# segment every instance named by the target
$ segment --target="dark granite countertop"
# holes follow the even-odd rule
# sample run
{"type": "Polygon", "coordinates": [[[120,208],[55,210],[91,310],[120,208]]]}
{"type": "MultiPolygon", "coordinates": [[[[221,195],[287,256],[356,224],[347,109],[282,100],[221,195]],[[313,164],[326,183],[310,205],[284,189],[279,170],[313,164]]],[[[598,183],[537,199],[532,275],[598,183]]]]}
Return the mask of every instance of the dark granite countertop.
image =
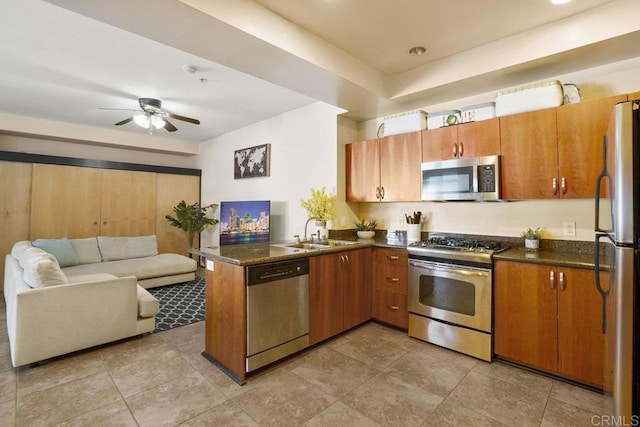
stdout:
{"type": "MultiPolygon", "coordinates": [[[[292,259],[309,257],[369,247],[384,247],[396,249],[406,249],[406,240],[395,235],[386,236],[382,234],[373,239],[358,239],[354,237],[344,237],[339,240],[355,242],[353,244],[336,246],[327,249],[315,250],[289,248],[282,245],[295,243],[285,242],[234,245],[219,247],[206,247],[190,251],[194,254],[232,264],[239,265],[252,265],[292,259]]],[[[494,260],[501,260],[589,269],[594,269],[593,242],[542,240],[541,249],[537,251],[526,250],[522,245],[522,239],[514,238],[505,238],[504,243],[512,247],[508,250],[494,255],[494,260]]],[[[603,253],[603,270],[607,270],[607,263],[603,253]]]]}
{"type": "Polygon", "coordinates": [[[504,260],[509,261],[551,265],[590,269],[594,269],[594,255],[586,253],[564,252],[549,250],[541,250],[537,251],[527,250],[523,248],[513,248],[494,255],[493,260],[504,260]]]}

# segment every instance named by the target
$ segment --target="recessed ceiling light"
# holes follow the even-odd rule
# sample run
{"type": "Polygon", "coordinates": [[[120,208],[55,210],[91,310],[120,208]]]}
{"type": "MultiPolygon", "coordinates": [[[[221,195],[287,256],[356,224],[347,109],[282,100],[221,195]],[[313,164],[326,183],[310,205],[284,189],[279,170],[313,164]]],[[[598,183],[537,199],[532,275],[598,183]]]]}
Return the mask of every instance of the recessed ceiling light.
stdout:
{"type": "Polygon", "coordinates": [[[569,3],[572,0],[550,0],[552,4],[556,5],[569,3]]]}
{"type": "Polygon", "coordinates": [[[415,46],[410,49],[409,52],[412,55],[418,56],[423,54],[426,52],[426,48],[423,46],[415,46]]]}

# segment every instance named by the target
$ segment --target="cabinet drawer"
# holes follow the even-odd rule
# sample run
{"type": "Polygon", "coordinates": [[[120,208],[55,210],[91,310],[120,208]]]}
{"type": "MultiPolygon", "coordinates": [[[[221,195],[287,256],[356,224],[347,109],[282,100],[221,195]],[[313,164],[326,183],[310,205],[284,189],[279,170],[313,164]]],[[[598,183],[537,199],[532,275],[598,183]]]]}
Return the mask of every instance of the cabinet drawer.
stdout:
{"type": "Polygon", "coordinates": [[[373,317],[377,320],[405,329],[408,329],[408,320],[407,299],[406,295],[390,292],[377,291],[374,294],[372,310],[373,308],[373,317]]]}
{"type": "Polygon", "coordinates": [[[402,267],[386,264],[375,264],[373,267],[373,272],[374,288],[376,291],[391,292],[407,296],[407,289],[408,271],[407,267],[402,267]]]}
{"type": "Polygon", "coordinates": [[[401,266],[408,269],[408,254],[405,250],[383,249],[376,248],[374,251],[374,263],[380,263],[401,266]]]}

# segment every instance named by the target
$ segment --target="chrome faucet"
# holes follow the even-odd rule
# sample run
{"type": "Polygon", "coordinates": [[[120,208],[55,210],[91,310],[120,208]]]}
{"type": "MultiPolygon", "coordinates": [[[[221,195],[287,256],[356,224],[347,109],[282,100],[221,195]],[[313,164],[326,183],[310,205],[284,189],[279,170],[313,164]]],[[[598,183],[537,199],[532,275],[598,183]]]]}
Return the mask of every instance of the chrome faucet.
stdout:
{"type": "Polygon", "coordinates": [[[308,219],[305,224],[304,234],[304,238],[303,238],[302,242],[307,242],[307,231],[308,223],[312,220],[317,220],[315,221],[321,220],[318,218],[312,217],[308,219]]]}

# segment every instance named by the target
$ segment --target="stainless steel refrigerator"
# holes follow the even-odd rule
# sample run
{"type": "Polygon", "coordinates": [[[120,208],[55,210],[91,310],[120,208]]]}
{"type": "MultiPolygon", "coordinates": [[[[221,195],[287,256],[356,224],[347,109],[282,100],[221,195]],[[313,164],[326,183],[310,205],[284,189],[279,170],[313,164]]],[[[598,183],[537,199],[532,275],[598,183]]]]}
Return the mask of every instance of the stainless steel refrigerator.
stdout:
{"type": "Polygon", "coordinates": [[[640,406],[639,378],[640,350],[640,303],[639,277],[640,267],[639,255],[640,239],[640,99],[616,104],[607,133],[603,139],[603,169],[596,183],[595,194],[595,268],[597,288],[602,297],[602,328],[605,335],[605,404],[602,415],[615,417],[619,425],[637,425],[640,406]],[[600,281],[600,271],[608,272],[608,281],[600,281]]]}

